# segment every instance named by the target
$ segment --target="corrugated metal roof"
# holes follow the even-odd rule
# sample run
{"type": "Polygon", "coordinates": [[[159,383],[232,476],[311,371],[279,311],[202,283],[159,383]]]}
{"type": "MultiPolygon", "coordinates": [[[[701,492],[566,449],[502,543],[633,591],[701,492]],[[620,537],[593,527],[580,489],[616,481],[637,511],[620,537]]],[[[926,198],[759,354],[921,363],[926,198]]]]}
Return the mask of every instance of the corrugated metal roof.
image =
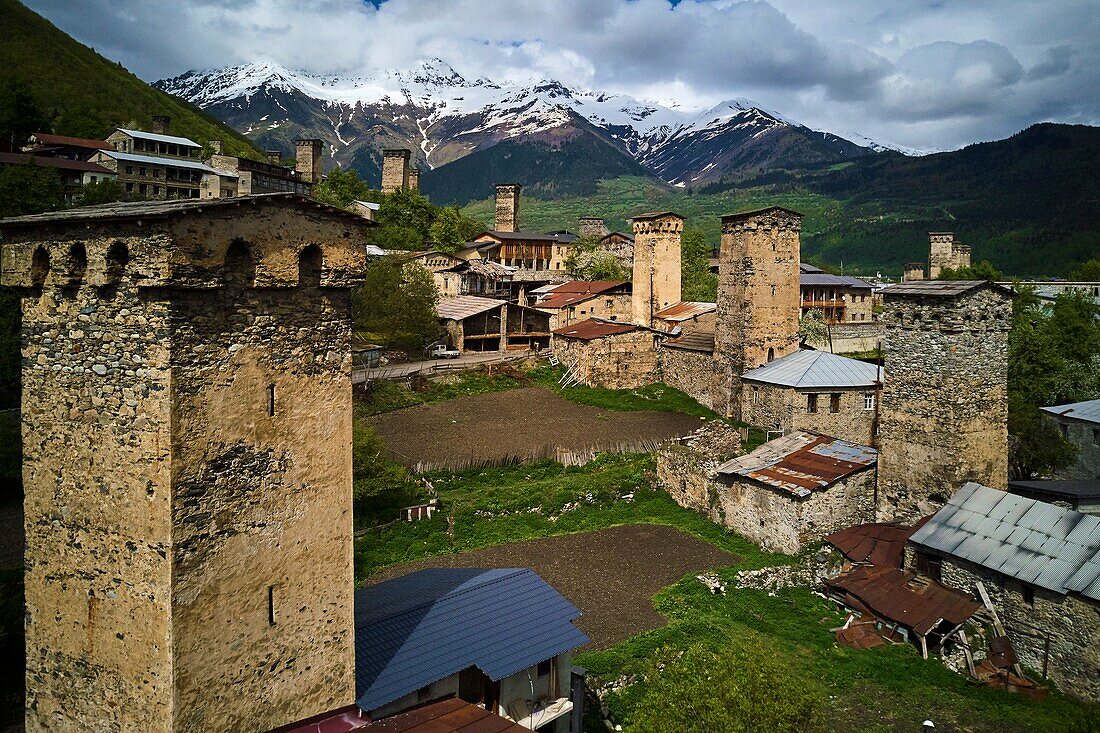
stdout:
{"type": "Polygon", "coordinates": [[[716,303],[711,302],[681,301],[655,313],[654,317],[665,321],[676,322],[687,320],[709,313],[716,311],[716,303]]]}
{"type": "Polygon", "coordinates": [[[1058,593],[1077,592],[1100,602],[1100,518],[994,489],[968,481],[929,522],[911,537],[914,544],[981,565],[991,570],[1058,593]]]}
{"type": "Polygon", "coordinates": [[[505,301],[475,296],[460,295],[440,298],[437,304],[437,311],[440,318],[459,321],[464,319],[506,305],[505,301]]]}
{"type": "Polygon", "coordinates": [[[795,388],[872,387],[883,378],[882,368],[865,362],[822,351],[800,350],[745,373],[742,379],[795,388]]]}
{"type": "Polygon", "coordinates": [[[808,497],[813,491],[827,488],[842,478],[872,466],[877,462],[878,452],[872,448],[830,437],[802,431],[794,431],[766,443],[747,455],[730,460],[718,467],[717,473],[729,476],[741,476],[784,490],[800,498],[808,497]]]}
{"type": "Polygon", "coordinates": [[[581,322],[555,330],[553,334],[561,337],[582,340],[590,340],[637,331],[641,328],[635,324],[625,323],[614,323],[588,319],[581,322]]]}
{"type": "Polygon", "coordinates": [[[802,262],[800,264],[800,273],[823,273],[824,271],[820,268],[808,263],[802,262]]]}
{"type": "Polygon", "coordinates": [[[455,698],[451,698],[426,705],[404,713],[379,720],[360,729],[369,733],[529,733],[529,729],[512,722],[481,707],[455,698]]]}
{"type": "Polygon", "coordinates": [[[356,696],[359,707],[369,711],[474,665],[496,681],[589,642],[588,638],[572,624],[582,613],[529,568],[503,569],[428,569],[355,591],[356,696]]]}
{"type": "Polygon", "coordinates": [[[800,276],[800,286],[825,286],[846,287],[856,289],[872,289],[873,287],[870,283],[854,277],[837,275],[821,272],[815,273],[802,273],[800,276]]]}
{"type": "Polygon", "coordinates": [[[592,281],[574,280],[562,284],[554,289],[543,299],[535,304],[537,308],[558,309],[574,305],[625,285],[627,281],[592,281]]]}
{"type": "Polygon", "coordinates": [[[967,293],[985,286],[1012,295],[1016,294],[1011,289],[996,284],[990,281],[982,280],[965,281],[961,280],[926,280],[922,281],[908,281],[887,286],[880,291],[885,296],[953,297],[967,293]]]}
{"type": "Polygon", "coordinates": [[[715,348],[714,333],[710,331],[698,330],[688,332],[677,338],[663,341],[661,345],[663,347],[708,353],[713,353],[715,348]]]}
{"type": "Polygon", "coordinates": [[[117,128],[117,131],[122,132],[134,138],[149,140],[167,143],[201,148],[202,146],[196,142],[188,138],[182,137],[123,128],[117,128]]]}
{"type": "Polygon", "coordinates": [[[921,518],[915,525],[907,525],[899,523],[869,523],[852,526],[826,536],[825,541],[835,546],[852,562],[867,562],[879,566],[901,568],[903,563],[904,547],[910,536],[932,517],[921,518]]]}
{"type": "Polygon", "coordinates": [[[1010,492],[1027,496],[1033,494],[1060,498],[1077,499],[1085,499],[1100,498],[1100,479],[1092,480],[1013,480],[1008,483],[1010,492]]]}
{"type": "MultiPolygon", "coordinates": [[[[527,232],[523,231],[511,232],[507,232],[495,230],[488,230],[477,236],[489,235],[501,240],[545,241],[556,242],[564,244],[568,244],[577,238],[572,235],[565,235],[545,234],[537,232],[527,232]]],[[[487,243],[474,243],[480,245],[487,243]]]]}
{"type": "Polygon", "coordinates": [[[83,148],[86,149],[102,149],[104,150],[113,149],[113,145],[103,140],[99,140],[37,132],[32,135],[33,139],[45,146],[56,145],[83,148]]]}
{"type": "Polygon", "coordinates": [[[104,150],[100,153],[120,161],[142,163],[149,165],[157,165],[194,170],[228,176],[237,176],[228,172],[220,171],[198,161],[183,158],[165,157],[136,154],[119,152],[114,150],[104,150]]]}
{"type": "Polygon", "coordinates": [[[963,623],[981,608],[981,604],[965,593],[945,586],[931,580],[919,579],[916,574],[893,567],[859,566],[851,571],[825,581],[831,589],[842,591],[853,596],[877,614],[889,620],[900,623],[921,636],[925,636],[943,621],[951,628],[963,623]]]}
{"type": "Polygon", "coordinates": [[[1071,403],[1055,406],[1041,407],[1040,409],[1048,414],[1100,424],[1100,399],[1094,400],[1071,403]]]}

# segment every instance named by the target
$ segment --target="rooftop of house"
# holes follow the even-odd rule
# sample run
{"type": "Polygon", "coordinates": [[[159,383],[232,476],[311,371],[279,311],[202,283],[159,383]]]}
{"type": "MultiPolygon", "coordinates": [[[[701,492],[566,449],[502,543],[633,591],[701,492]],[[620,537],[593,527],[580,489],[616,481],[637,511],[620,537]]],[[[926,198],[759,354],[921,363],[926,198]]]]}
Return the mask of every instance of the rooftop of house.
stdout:
{"type": "Polygon", "coordinates": [[[359,707],[368,712],[474,665],[495,682],[585,644],[590,640],[573,623],[582,613],[529,568],[481,569],[454,568],[424,570],[355,591],[356,696],[359,707]]]}
{"type": "Polygon", "coordinates": [[[588,319],[553,331],[554,335],[565,338],[587,341],[605,337],[624,334],[640,330],[638,325],[627,323],[616,323],[592,319],[588,319]]]}
{"type": "Polygon", "coordinates": [[[912,544],[973,563],[1008,577],[1061,594],[1076,592],[1095,601],[1100,601],[1100,517],[1090,515],[995,489],[969,481],[922,527],[909,539],[912,544]]]}
{"type": "Polygon", "coordinates": [[[836,275],[820,272],[803,272],[800,276],[800,286],[826,286],[845,287],[857,289],[864,289],[871,290],[873,286],[869,283],[856,277],[836,275]]]}
{"type": "Polygon", "coordinates": [[[800,389],[829,388],[872,388],[883,380],[883,368],[875,365],[823,351],[809,350],[800,350],[745,373],[742,378],[750,381],[800,389]]]}
{"type": "Polygon", "coordinates": [[[365,733],[528,733],[530,729],[490,712],[483,707],[454,698],[450,698],[422,706],[410,711],[376,721],[360,729],[365,733]]]}
{"type": "Polygon", "coordinates": [[[825,271],[813,265],[808,263],[800,262],[800,273],[822,273],[825,271]]]}
{"type": "Polygon", "coordinates": [[[618,237],[623,239],[631,243],[635,241],[633,235],[617,231],[612,231],[600,237],[599,242],[604,242],[607,240],[618,237]]]}
{"type": "Polygon", "coordinates": [[[1093,423],[1100,424],[1100,399],[1039,408],[1050,415],[1093,423]]]}
{"type": "Polygon", "coordinates": [[[102,150],[102,154],[120,161],[151,165],[161,165],[171,167],[188,169],[230,177],[237,177],[228,171],[221,171],[194,159],[156,156],[131,153],[125,153],[114,150],[102,150]]]}
{"type": "Polygon", "coordinates": [[[97,164],[85,161],[58,158],[22,153],[0,153],[0,164],[11,165],[34,165],[53,168],[61,170],[66,170],[95,173],[108,176],[114,176],[115,172],[97,164]]]}
{"type": "Polygon", "coordinates": [[[112,145],[106,141],[36,132],[32,135],[32,139],[45,146],[58,146],[73,147],[89,149],[113,149],[112,145]]]}
{"type": "MultiPolygon", "coordinates": [[[[496,230],[488,230],[476,236],[483,236],[488,235],[503,241],[515,240],[528,241],[538,241],[563,243],[568,243],[574,241],[576,237],[570,234],[566,235],[539,233],[541,232],[522,231],[508,232],[496,230]]],[[[475,246],[482,245],[486,243],[472,242],[468,244],[475,246]]]]}
{"type": "Polygon", "coordinates": [[[135,138],[148,140],[197,148],[202,148],[200,144],[188,138],[144,131],[122,128],[117,128],[115,132],[121,132],[131,137],[135,138]]]}
{"type": "Polygon", "coordinates": [[[655,313],[654,318],[670,322],[686,321],[699,316],[716,311],[717,304],[713,302],[681,301],[655,313]]]}
{"type": "Polygon", "coordinates": [[[750,218],[758,216],[775,211],[781,211],[801,218],[803,214],[792,209],[778,206],[769,206],[764,208],[746,211],[732,214],[724,215],[720,218],[724,221],[737,219],[750,218]]]}
{"type": "Polygon", "coordinates": [[[919,280],[902,282],[885,287],[880,292],[885,296],[926,297],[954,297],[972,292],[987,286],[1000,292],[1010,295],[1016,295],[1011,289],[986,280],[919,280]]]}
{"type": "Polygon", "coordinates": [[[663,347],[706,353],[713,353],[715,346],[714,334],[712,331],[700,330],[695,330],[685,333],[681,336],[663,341],[661,345],[663,347]]]}
{"type": "Polygon", "coordinates": [[[732,459],[717,467],[717,473],[730,477],[746,478],[789,493],[798,498],[808,497],[812,492],[825,489],[842,479],[877,464],[878,452],[873,448],[826,436],[802,431],[794,431],[762,445],[747,455],[732,459]]]}
{"type": "Polygon", "coordinates": [[[378,226],[353,213],[340,208],[328,205],[298,194],[278,192],[226,198],[161,200],[110,203],[15,217],[0,220],[0,228],[30,227],[42,224],[67,223],[131,219],[167,218],[196,211],[217,208],[239,208],[252,204],[266,202],[281,202],[322,212],[328,215],[352,220],[367,226],[378,226]]]}
{"type": "Polygon", "coordinates": [[[536,303],[536,307],[542,309],[558,309],[568,307],[606,293],[626,285],[628,281],[594,281],[574,280],[562,284],[550,291],[544,299],[536,303]]]}
{"type": "Polygon", "coordinates": [[[1043,497],[1049,497],[1053,500],[1085,500],[1100,499],[1100,479],[1091,480],[1012,480],[1008,482],[1009,492],[1034,498],[1043,497]]]}
{"type": "Polygon", "coordinates": [[[649,220],[669,216],[683,219],[684,217],[676,212],[668,211],[655,211],[636,214],[628,218],[632,221],[649,220]]]}
{"type": "Polygon", "coordinates": [[[467,295],[440,297],[437,306],[439,318],[451,320],[462,320],[506,305],[505,301],[489,298],[467,295]]]}
{"type": "Polygon", "coordinates": [[[857,525],[840,530],[825,537],[826,542],[836,547],[848,559],[853,562],[868,562],[877,566],[901,568],[903,564],[904,548],[910,536],[931,517],[923,518],[913,525],[908,525],[896,522],[886,523],[868,523],[857,525]]]}

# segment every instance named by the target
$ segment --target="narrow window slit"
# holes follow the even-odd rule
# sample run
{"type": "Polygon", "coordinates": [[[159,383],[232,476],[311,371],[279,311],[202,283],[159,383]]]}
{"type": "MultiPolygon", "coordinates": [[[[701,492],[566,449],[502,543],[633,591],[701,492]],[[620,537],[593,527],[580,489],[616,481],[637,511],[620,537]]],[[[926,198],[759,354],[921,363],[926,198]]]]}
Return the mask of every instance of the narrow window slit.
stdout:
{"type": "Polygon", "coordinates": [[[274,593],[275,585],[268,585],[268,615],[269,625],[275,625],[276,621],[275,620],[274,593]]]}
{"type": "Polygon", "coordinates": [[[270,384],[267,389],[267,396],[268,398],[267,403],[268,415],[273,417],[275,414],[275,384],[270,384]]]}

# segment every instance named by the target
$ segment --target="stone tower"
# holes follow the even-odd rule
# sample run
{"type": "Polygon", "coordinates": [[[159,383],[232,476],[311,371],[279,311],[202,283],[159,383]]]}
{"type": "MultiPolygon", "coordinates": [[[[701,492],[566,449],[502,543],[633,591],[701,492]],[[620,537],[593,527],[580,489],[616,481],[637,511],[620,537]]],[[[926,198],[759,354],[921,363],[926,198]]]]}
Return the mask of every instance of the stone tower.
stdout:
{"type": "Polygon", "coordinates": [[[920,281],[925,279],[924,274],[924,264],[919,262],[905,263],[903,269],[902,281],[907,282],[920,281]]]}
{"type": "Polygon", "coordinates": [[[684,220],[682,216],[672,212],[658,212],[638,215],[632,218],[633,232],[635,240],[633,266],[633,322],[651,327],[654,313],[681,301],[681,237],[684,220]]]}
{"type": "Polygon", "coordinates": [[[933,512],[968,480],[1003,490],[1007,483],[1007,342],[1011,313],[1011,291],[984,281],[920,282],[898,284],[884,289],[885,350],[888,355],[880,411],[878,485],[878,514],[881,520],[909,520],[933,512]]]}
{"type": "Polygon", "coordinates": [[[969,267],[971,263],[971,248],[956,241],[952,232],[929,232],[929,279],[937,279],[944,268],[958,269],[964,267],[969,267]]]}
{"type": "Polygon", "coordinates": [[[319,139],[300,139],[295,141],[296,149],[296,168],[304,182],[316,185],[322,182],[323,166],[323,141],[319,139]]]}
{"type": "Polygon", "coordinates": [[[578,234],[582,237],[592,236],[597,237],[602,237],[610,233],[603,218],[597,217],[578,217],[578,234]]]}
{"type": "Polygon", "coordinates": [[[519,199],[522,186],[516,182],[508,184],[495,184],[495,230],[501,232],[519,232],[519,199]]]}
{"type": "Polygon", "coordinates": [[[369,221],[290,193],[235,198],[120,204],[3,220],[3,283],[22,292],[22,394],[26,551],[26,729],[33,732],[266,730],[354,702],[351,468],[350,287],[365,267],[362,245],[369,221]]]}
{"type": "Polygon", "coordinates": [[[800,243],[801,213],[780,207],[771,207],[760,210],[722,217],[722,230],[720,247],[712,397],[713,410],[741,419],[740,376],[745,372],[797,350],[800,307],[800,243]]]}
{"type": "Polygon", "coordinates": [[[408,178],[408,190],[415,192],[419,192],[420,170],[419,168],[414,166],[409,169],[408,178]]]}
{"type": "Polygon", "coordinates": [[[400,149],[384,149],[382,170],[381,189],[383,193],[392,193],[399,190],[406,190],[409,186],[409,165],[411,150],[402,148],[400,149]]]}

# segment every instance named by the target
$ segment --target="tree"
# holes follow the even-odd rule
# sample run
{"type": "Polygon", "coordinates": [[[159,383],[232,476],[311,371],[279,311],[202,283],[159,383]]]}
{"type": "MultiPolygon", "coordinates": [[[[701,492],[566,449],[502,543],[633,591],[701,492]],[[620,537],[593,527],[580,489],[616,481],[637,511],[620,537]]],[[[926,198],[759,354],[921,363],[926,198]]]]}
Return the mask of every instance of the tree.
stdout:
{"type": "Polygon", "coordinates": [[[98,182],[88,183],[83,186],[80,196],[80,205],[94,205],[129,200],[129,196],[121,183],[114,179],[104,179],[98,182]]]}
{"type": "Polygon", "coordinates": [[[800,339],[803,343],[820,345],[829,342],[829,330],[822,309],[812,308],[807,310],[806,314],[801,318],[798,331],[800,339]]]}
{"type": "Polygon", "coordinates": [[[710,271],[710,247],[703,230],[696,227],[689,227],[684,230],[681,241],[682,299],[688,301],[697,301],[712,302],[716,300],[717,286],[717,276],[710,271]]]}
{"type": "Polygon", "coordinates": [[[397,344],[414,349],[419,348],[439,336],[440,330],[436,308],[438,292],[430,272],[418,264],[405,262],[402,257],[391,255],[373,260],[368,266],[363,283],[353,293],[352,305],[356,329],[365,339],[375,341],[386,347],[397,344]]]}
{"type": "Polygon", "coordinates": [[[680,733],[816,733],[824,730],[822,696],[803,675],[796,674],[782,663],[776,654],[763,644],[753,644],[751,654],[735,646],[736,641],[730,639],[715,652],[701,646],[687,649],[679,658],[665,664],[663,669],[651,671],[641,697],[629,722],[628,730],[643,733],[651,731],[676,731],[680,733]]]}
{"type": "Polygon", "coordinates": [[[461,224],[462,216],[456,207],[444,207],[438,211],[429,230],[430,238],[436,250],[449,254],[453,254],[463,247],[467,240],[462,231],[461,224]]]}
{"type": "Polygon", "coordinates": [[[55,170],[47,167],[31,164],[29,165],[10,165],[0,166],[0,217],[14,216],[37,213],[59,209],[62,205],[62,187],[55,170]]]}
{"type": "Polygon", "coordinates": [[[344,170],[337,166],[328,173],[323,181],[313,187],[313,196],[320,201],[341,208],[348,208],[354,200],[368,200],[372,192],[368,185],[360,179],[357,172],[352,169],[344,170]]]}
{"type": "Polygon", "coordinates": [[[976,264],[955,269],[943,267],[937,279],[944,280],[983,280],[996,281],[1003,280],[1004,275],[987,260],[982,260],[976,264]]]}
{"type": "Polygon", "coordinates": [[[1070,280],[1080,281],[1095,282],[1100,281],[1100,258],[1092,258],[1082,264],[1071,273],[1070,280]]]}
{"type": "Polygon", "coordinates": [[[598,237],[590,235],[576,239],[572,242],[563,264],[570,275],[581,280],[630,280],[630,275],[624,271],[616,257],[610,252],[605,250],[600,246],[598,237]]]}
{"type": "Polygon", "coordinates": [[[30,135],[37,131],[42,131],[46,128],[47,120],[46,116],[39,106],[30,86],[22,80],[10,79],[0,85],[0,150],[18,151],[27,141],[30,135]]]}

